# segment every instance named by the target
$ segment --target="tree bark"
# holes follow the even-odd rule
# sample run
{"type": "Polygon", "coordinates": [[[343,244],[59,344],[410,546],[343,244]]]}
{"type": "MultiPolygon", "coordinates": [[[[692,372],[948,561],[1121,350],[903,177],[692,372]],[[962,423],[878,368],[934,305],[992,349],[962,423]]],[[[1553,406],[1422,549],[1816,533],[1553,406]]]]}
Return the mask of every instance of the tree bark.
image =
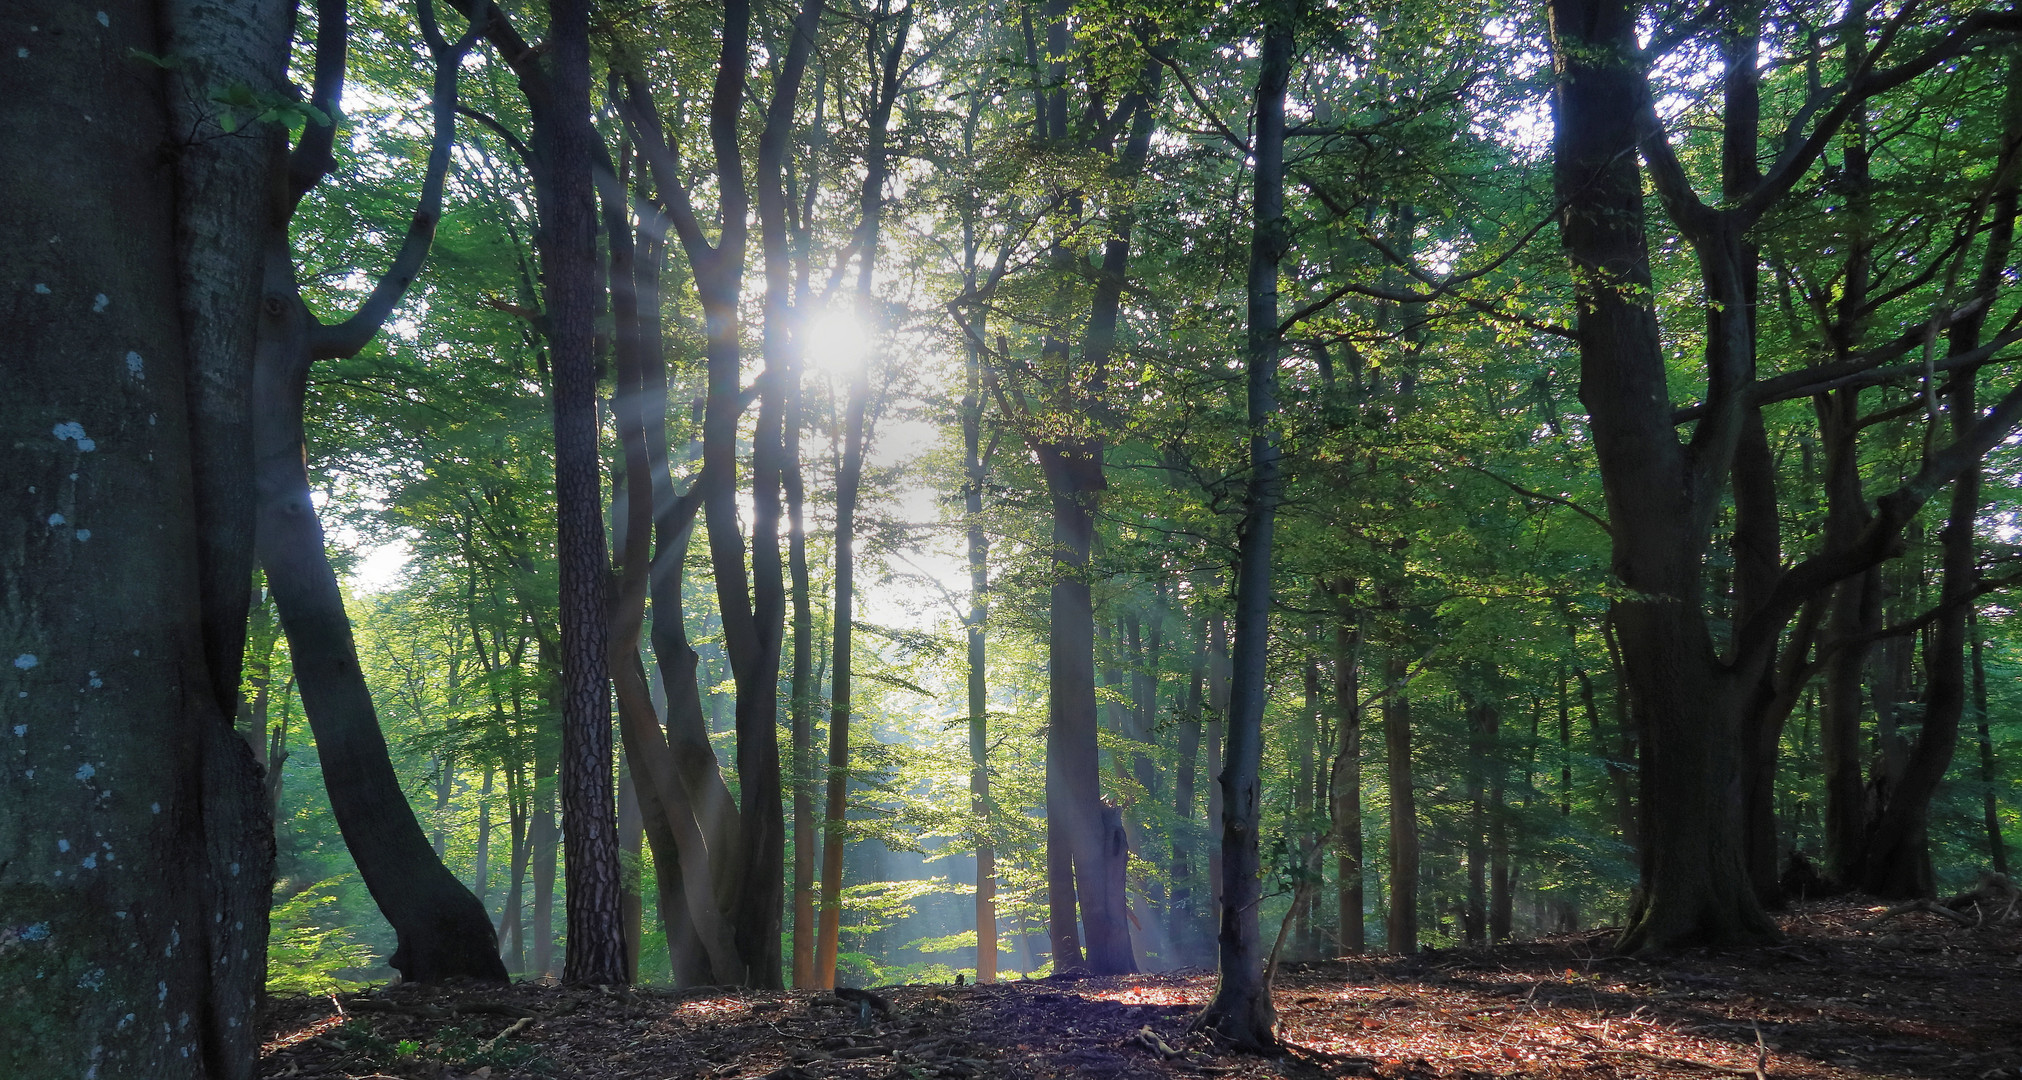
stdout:
{"type": "Polygon", "coordinates": [[[1213,1030],[1240,1051],[1267,1052],[1280,1045],[1257,909],[1262,891],[1258,829],[1263,818],[1260,773],[1270,620],[1275,512],[1283,490],[1281,455],[1274,429],[1279,331],[1279,265],[1289,246],[1289,227],[1284,217],[1285,102],[1294,54],[1294,30],[1301,8],[1294,0],[1278,0],[1266,8],[1261,41],[1253,138],[1252,237],[1247,289],[1246,385],[1250,472],[1238,542],[1236,604],[1227,759],[1219,779],[1223,795],[1222,837],[1223,885],[1219,919],[1219,980],[1215,994],[1195,1025],[1213,1030]]]}
{"type": "MultiPolygon", "coordinates": [[[[1651,277],[1637,154],[1646,92],[1636,65],[1635,13],[1623,0],[1553,0],[1551,11],[1557,78],[1554,149],[1562,244],[1575,269],[1582,402],[1587,406],[1613,533],[1613,569],[1633,594],[1615,604],[1626,672],[1645,717],[1644,803],[1664,808],[1646,818],[1642,887],[1634,915],[1618,946],[1626,952],[1698,944],[1769,941],[1777,935],[1748,884],[1738,810],[1726,800],[1736,777],[1738,682],[1753,683],[1722,670],[1704,621],[1700,559],[1715,507],[1693,495],[1727,472],[1738,411],[1739,357],[1728,338],[1708,341],[1726,367],[1714,370],[1711,393],[1723,403],[1693,437],[1705,447],[1688,457],[1673,428],[1663,355],[1650,296],[1651,277]]],[[[1723,217],[1705,225],[1714,235],[1698,247],[1713,299],[1733,312],[1745,309],[1736,281],[1715,272],[1729,268],[1740,229],[1723,217]]],[[[1722,328],[1731,337],[1744,320],[1731,319],[1722,328]]]]}
{"type": "MultiPolygon", "coordinates": [[[[0,521],[0,598],[9,684],[0,700],[11,763],[0,775],[0,901],[11,943],[0,960],[0,1019],[7,1031],[0,1071],[19,1076],[145,1075],[173,1080],[254,1075],[273,847],[255,757],[233,729],[250,565],[224,580],[205,492],[250,484],[250,460],[241,452],[219,452],[195,403],[209,364],[245,370],[243,310],[225,302],[194,326],[184,318],[203,298],[185,291],[192,267],[213,266],[210,287],[240,299],[258,283],[228,236],[218,252],[174,202],[179,176],[160,151],[180,138],[171,81],[136,64],[132,51],[160,55],[192,28],[185,11],[124,2],[36,7],[38,25],[0,75],[0,191],[10,215],[0,245],[10,275],[0,423],[13,449],[0,470],[11,499],[0,521]],[[206,358],[205,341],[230,341],[206,358]]],[[[267,167],[210,176],[218,200],[256,204],[275,174],[267,167]]],[[[249,57],[261,85],[279,84],[285,55],[254,38],[249,57]]]]}
{"type": "Polygon", "coordinates": [[[1418,947],[1418,914],[1419,840],[1411,750],[1411,701],[1404,688],[1409,671],[1403,654],[1393,647],[1385,655],[1386,695],[1382,703],[1382,717],[1386,749],[1389,814],[1389,890],[1386,941],[1389,951],[1403,955],[1415,954],[1418,947]]]}
{"type": "Polygon", "coordinates": [[[1342,955],[1356,955],[1365,951],[1363,860],[1364,856],[1361,796],[1361,747],[1363,716],[1359,677],[1362,646],[1360,612],[1352,606],[1352,585],[1342,580],[1332,589],[1336,612],[1334,631],[1334,693],[1338,744],[1329,779],[1329,805],[1333,831],[1337,837],[1338,947],[1342,955]]]}
{"type": "MultiPolygon", "coordinates": [[[[287,224],[300,200],[330,170],[331,125],[311,123],[290,158],[289,183],[276,192],[263,272],[263,303],[253,381],[255,480],[259,516],[256,543],[290,646],[335,814],[366,884],[396,932],[399,945],[390,962],[411,980],[424,982],[453,977],[504,980],[495,932],[481,902],[447,870],[422,833],[393,773],[310,496],[301,430],[307,376],[313,361],[354,356],[367,345],[415,280],[432,243],[454,131],[458,71],[486,18],[486,8],[476,9],[472,29],[453,43],[442,36],[425,4],[419,10],[423,35],[434,58],[433,131],[420,202],[390,266],[358,309],[341,323],[322,324],[309,315],[296,282],[287,224]]],[[[330,0],[319,7],[313,104],[334,117],[344,78],[348,17],[342,0],[330,0]]]]}
{"type": "Polygon", "coordinates": [[[1977,724],[1981,779],[1984,789],[1982,800],[1984,825],[1987,837],[1991,867],[1995,874],[2009,874],[2009,864],[2002,832],[1996,788],[1999,773],[1989,730],[1987,683],[1976,609],[1970,620],[1973,701],[1977,724]]]}

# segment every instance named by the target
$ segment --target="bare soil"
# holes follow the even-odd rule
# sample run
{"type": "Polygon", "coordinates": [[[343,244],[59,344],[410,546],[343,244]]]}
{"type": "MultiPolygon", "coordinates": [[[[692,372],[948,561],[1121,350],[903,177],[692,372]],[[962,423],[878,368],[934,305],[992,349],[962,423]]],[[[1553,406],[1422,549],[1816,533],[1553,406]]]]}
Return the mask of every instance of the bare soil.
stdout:
{"type": "Polygon", "coordinates": [[[1568,935],[1483,950],[1289,964],[1276,983],[1286,1052],[1273,1058],[1228,1054],[1188,1023],[1214,990],[1213,973],[1189,971],[1121,978],[1061,978],[959,987],[946,985],[879,988],[874,1003],[822,994],[564,987],[525,983],[505,988],[393,987],[369,993],[271,1002],[262,1077],[428,1080],[603,1080],[915,1080],[954,1078],[1382,1077],[1397,1080],[1537,1078],[1791,1078],[1915,1077],[2022,1080],[2022,919],[1968,926],[1921,911],[1873,922],[1884,907],[1842,901],[1799,906],[1783,916],[1785,944],[1750,950],[1694,950],[1654,962],[1609,956],[1607,932],[1568,935]]]}

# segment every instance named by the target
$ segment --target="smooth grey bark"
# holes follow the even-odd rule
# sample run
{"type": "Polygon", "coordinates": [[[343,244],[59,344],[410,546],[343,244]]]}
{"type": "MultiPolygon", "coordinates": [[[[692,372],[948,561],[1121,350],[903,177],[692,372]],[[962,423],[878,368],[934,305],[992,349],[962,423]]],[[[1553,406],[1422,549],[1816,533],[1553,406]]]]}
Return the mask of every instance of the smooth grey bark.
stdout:
{"type": "Polygon", "coordinates": [[[1239,533],[1227,754],[1219,780],[1223,796],[1221,835],[1223,887],[1218,917],[1219,979],[1215,994],[1195,1024],[1213,1031],[1239,1050],[1260,1053],[1278,1048],[1277,1021],[1259,923],[1262,882],[1258,830],[1262,821],[1261,760],[1271,602],[1275,512],[1283,491],[1281,453],[1274,428],[1279,346],[1279,265],[1289,246],[1289,227],[1284,217],[1286,96],[1293,60],[1295,23],[1301,11],[1295,0],[1275,0],[1265,8],[1252,136],[1252,241],[1247,285],[1246,390],[1250,469],[1239,533]]]}
{"type": "MultiPolygon", "coordinates": [[[[177,225],[176,172],[160,153],[178,134],[169,81],[133,56],[166,52],[157,8],[125,1],[10,10],[15,25],[37,24],[0,74],[0,193],[10,216],[0,246],[8,272],[0,425],[11,448],[0,469],[11,496],[0,522],[0,639],[8,664],[0,715],[9,742],[0,774],[0,898],[9,946],[0,950],[1,1071],[11,1076],[238,1078],[254,1074],[273,842],[254,754],[233,730],[239,671],[236,653],[220,662],[208,648],[244,630],[246,579],[206,596],[206,534],[196,515],[207,487],[249,483],[250,460],[226,453],[202,482],[196,472],[206,439],[191,406],[200,374],[190,352],[211,336],[235,341],[231,327],[187,326],[183,285],[205,237],[177,225]]],[[[255,198],[271,171],[215,176],[219,198],[255,198]]],[[[242,272],[242,252],[224,251],[217,262],[226,276],[242,272]]]]}
{"type": "Polygon", "coordinates": [[[1364,710],[1360,697],[1360,665],[1362,646],[1360,613],[1352,604],[1353,585],[1342,580],[1332,590],[1336,611],[1333,647],[1334,700],[1338,744],[1329,777],[1329,808],[1332,828],[1337,838],[1338,946],[1343,955],[1356,955],[1366,950],[1364,878],[1364,849],[1361,796],[1361,747],[1364,710]]]}

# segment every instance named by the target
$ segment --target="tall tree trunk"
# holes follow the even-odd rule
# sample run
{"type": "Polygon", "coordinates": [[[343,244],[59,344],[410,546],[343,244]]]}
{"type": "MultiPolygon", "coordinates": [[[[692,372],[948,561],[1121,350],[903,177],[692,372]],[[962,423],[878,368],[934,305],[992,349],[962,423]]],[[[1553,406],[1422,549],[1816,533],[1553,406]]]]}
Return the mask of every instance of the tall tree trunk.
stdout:
{"type": "MultiPolygon", "coordinates": [[[[1321,839],[1310,824],[1314,821],[1319,733],[1318,724],[1321,708],[1321,678],[1319,658],[1316,652],[1309,652],[1303,671],[1303,707],[1299,715],[1294,740],[1294,812],[1297,822],[1296,850],[1303,852],[1321,839]]],[[[1316,883],[1302,894],[1295,892],[1294,956],[1301,959],[1310,958],[1317,952],[1312,922],[1313,897],[1319,892],[1316,883]]],[[[1301,865],[1318,862],[1301,858],[1301,865]]]]}
{"type": "MultiPolygon", "coordinates": [[[[1468,754],[1465,772],[1467,789],[1468,822],[1466,831],[1467,889],[1463,923],[1466,941],[1473,946],[1487,944],[1488,902],[1488,856],[1487,759],[1489,754],[1488,727],[1492,713],[1476,691],[1462,695],[1468,730],[1468,754]]],[[[1563,706],[1563,683],[1561,679],[1561,701],[1563,706]]]]}
{"type": "MultiPolygon", "coordinates": [[[[971,768],[971,811],[977,822],[975,881],[975,928],[977,936],[977,983],[986,985],[996,981],[998,962],[993,806],[990,791],[986,649],[989,608],[988,539],[983,523],[983,491],[988,479],[988,459],[981,437],[983,410],[983,356],[980,344],[987,330],[979,313],[968,341],[961,415],[964,450],[964,500],[966,550],[970,579],[970,608],[966,619],[968,734],[971,768]]],[[[977,241],[973,192],[963,203],[964,274],[967,291],[977,287],[977,241]]],[[[973,154],[976,123],[982,104],[979,96],[972,106],[964,130],[965,153],[973,154]]]]}
{"type": "Polygon", "coordinates": [[[701,723],[692,649],[687,648],[682,603],[682,571],[699,493],[674,494],[665,427],[666,381],[658,286],[663,247],[658,231],[643,226],[634,240],[623,176],[613,175],[604,188],[604,216],[610,254],[615,390],[612,409],[618,426],[622,461],[612,515],[618,531],[616,588],[609,609],[609,657],[628,769],[641,831],[652,845],[672,975],[679,984],[744,982],[746,975],[724,912],[736,893],[731,881],[736,814],[701,723]],[[658,702],[638,650],[649,593],[655,601],[655,654],[662,662],[658,702]]]}
{"type": "Polygon", "coordinates": [[[555,754],[551,739],[539,739],[536,744],[533,816],[530,831],[534,881],[531,974],[538,979],[557,975],[554,962],[555,941],[553,915],[559,833],[555,817],[555,754]]]}
{"type": "Polygon", "coordinates": [[[619,761],[619,780],[617,802],[618,839],[621,862],[622,887],[620,915],[625,944],[625,982],[638,982],[644,930],[643,881],[644,846],[644,821],[629,755],[621,751],[619,761]]]}
{"type": "Polygon", "coordinates": [[[1171,876],[1172,884],[1168,907],[1168,936],[1175,949],[1175,959],[1182,964],[1190,963],[1196,947],[1197,917],[1194,908],[1196,838],[1192,828],[1202,733],[1208,645],[1205,618],[1194,623],[1194,647],[1185,709],[1181,714],[1174,787],[1171,876]]]}
{"type": "MultiPolygon", "coordinates": [[[[872,394],[870,367],[873,357],[866,354],[852,374],[846,408],[844,453],[837,475],[831,681],[830,738],[822,858],[819,932],[812,977],[817,986],[834,987],[839,940],[854,663],[855,515],[867,442],[867,415],[872,394]]],[[[891,17],[888,3],[880,2],[873,31],[879,43],[880,82],[867,127],[866,175],[860,191],[859,261],[855,297],[858,319],[868,334],[879,326],[874,291],[889,162],[886,136],[899,89],[900,67],[913,15],[910,4],[899,13],[887,39],[883,22],[891,17]]]]}
{"type": "MultiPolygon", "coordinates": [[[[1229,658],[1226,618],[1217,596],[1208,623],[1207,699],[1208,709],[1204,730],[1205,748],[1203,774],[1213,780],[1208,785],[1206,820],[1210,829],[1207,846],[1207,876],[1210,893],[1210,921],[1207,928],[1212,929],[1223,905],[1223,864],[1220,837],[1213,831],[1223,818],[1223,795],[1219,779],[1223,766],[1226,723],[1230,697],[1229,658]]],[[[1217,587],[1221,580],[1218,574],[1215,579],[1217,587]]]]}
{"type": "MultiPolygon", "coordinates": [[[[1614,572],[1634,592],[1616,605],[1626,671],[1645,716],[1644,803],[1664,808],[1648,815],[1639,906],[1618,946],[1630,951],[1705,942],[1740,943],[1773,939],[1776,933],[1750,889],[1737,810],[1727,802],[1737,775],[1737,682],[1716,657],[1703,614],[1701,560],[1717,497],[1694,497],[1726,473],[1738,411],[1738,315],[1708,339],[1709,351],[1720,349],[1710,395],[1718,403],[1694,440],[1711,443],[1689,458],[1674,429],[1661,344],[1652,304],[1638,151],[1645,87],[1635,61],[1635,10],[1623,0],[1553,0],[1551,19],[1556,60],[1555,175],[1563,207],[1560,239],[1575,269],[1582,402],[1587,406],[1613,533],[1614,572]]],[[[1733,314],[1746,308],[1732,272],[1739,227],[1725,217],[1710,220],[1701,263],[1715,302],[1733,314]]]]}
{"type": "Polygon", "coordinates": [[[481,907],[485,908],[489,922],[490,854],[492,826],[490,797],[493,789],[495,777],[495,764],[487,763],[484,769],[478,800],[478,820],[473,872],[473,888],[481,907]]]}
{"type": "Polygon", "coordinates": [[[1250,470],[1243,521],[1238,534],[1238,569],[1227,759],[1219,779],[1223,793],[1222,846],[1224,876],[1219,921],[1219,979],[1215,995],[1195,1024],[1215,1031],[1239,1050],[1261,1052],[1278,1047],[1277,1021],[1259,923],[1262,884],[1258,830],[1262,819],[1260,771],[1270,623],[1274,516],[1282,491],[1282,464],[1274,424],[1279,346],[1279,265],[1290,243],[1283,205],[1286,94],[1294,55],[1294,30],[1301,6],[1294,0],[1276,0],[1266,8],[1261,40],[1253,141],[1253,231],[1247,289],[1246,380],[1250,470]]]}
{"type": "Polygon", "coordinates": [[[2002,832],[1996,788],[1999,772],[1989,730],[1987,683],[1976,609],[1970,618],[1973,705],[1976,717],[1980,762],[1980,778],[1984,786],[1983,815],[1993,873],[2005,875],[2009,873],[2009,864],[2002,832]]]}
{"type": "MultiPolygon", "coordinates": [[[[1933,897],[1936,884],[1929,853],[1929,805],[1951,765],[1968,696],[1967,652],[1970,638],[1976,664],[1979,646],[1972,630],[1973,592],[1978,583],[1975,529],[1981,505],[1981,469],[1977,460],[1954,479],[1946,525],[1940,535],[1940,610],[1925,637],[1923,717],[1917,740],[1895,783],[1884,790],[1866,849],[1861,888],[1883,898],[1933,897]]],[[[2006,176],[1991,202],[1992,216],[1975,292],[1991,297],[2008,272],[2019,199],[2014,153],[2022,146],[2022,55],[2009,49],[2002,146],[2006,176]]],[[[1981,415],[1975,399],[1978,369],[1968,368],[1952,374],[1945,403],[1954,439],[1965,438],[1981,415]]],[[[1986,315],[1983,307],[1950,328],[1948,350],[1954,356],[1978,349],[1986,315]]],[[[1940,392],[1934,384],[1926,393],[1940,392]]]]}
{"type": "Polygon", "coordinates": [[[9,679],[0,703],[11,763],[0,777],[0,907],[8,927],[0,981],[7,988],[5,1070],[16,1076],[147,1076],[175,1080],[255,1075],[273,849],[254,753],[233,731],[250,574],[243,537],[250,477],[242,383],[206,388],[203,381],[246,371],[261,250],[244,236],[205,231],[197,199],[219,212],[260,204],[275,176],[271,142],[254,134],[251,157],[169,165],[160,149],[216,131],[191,132],[173,113],[181,83],[132,68],[134,52],[160,56],[197,39],[242,61],[201,70],[196,80],[247,73],[254,88],[285,86],[286,14],[115,2],[13,8],[14,26],[36,21],[0,74],[0,195],[8,209],[0,249],[9,270],[0,419],[11,449],[0,469],[10,507],[0,520],[7,585],[0,590],[9,679]]]}
{"type": "Polygon", "coordinates": [[[1330,816],[1339,847],[1337,859],[1339,950],[1344,956],[1365,952],[1363,842],[1361,792],[1361,746],[1363,715],[1359,677],[1362,646],[1360,612],[1352,606],[1352,584],[1344,580],[1332,589],[1337,613],[1334,628],[1334,696],[1337,721],[1338,745],[1329,779],[1330,816]]]}
{"type": "Polygon", "coordinates": [[[552,404],[556,446],[557,547],[563,692],[560,792],[566,853],[568,946],[563,978],[573,984],[615,984],[624,982],[625,950],[620,918],[621,892],[613,787],[605,541],[598,447],[596,325],[598,315],[595,200],[591,174],[599,148],[590,121],[589,0],[558,0],[551,4],[545,59],[556,112],[550,123],[535,127],[535,146],[549,181],[538,190],[544,311],[553,373],[552,404]]]}
{"type": "Polygon", "coordinates": [[[1385,652],[1386,695],[1381,706],[1387,761],[1387,787],[1389,810],[1389,888],[1386,947],[1393,953],[1413,955],[1418,949],[1418,912],[1419,840],[1411,750],[1411,701],[1405,690],[1408,669],[1404,655],[1394,647],[1385,652]]]}

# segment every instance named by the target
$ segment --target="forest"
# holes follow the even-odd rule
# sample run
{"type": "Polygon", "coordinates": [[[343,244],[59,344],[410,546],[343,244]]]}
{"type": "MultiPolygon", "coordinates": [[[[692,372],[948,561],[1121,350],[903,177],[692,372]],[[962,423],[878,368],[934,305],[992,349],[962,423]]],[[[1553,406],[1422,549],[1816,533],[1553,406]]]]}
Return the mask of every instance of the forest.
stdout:
{"type": "MultiPolygon", "coordinates": [[[[1488,1034],[1498,970],[1612,1059],[1582,1075],[1853,1075],[1909,1034],[1835,1050],[1751,1005],[1727,1064],[1693,1049],[1620,1050],[1647,964],[1702,963],[1648,984],[1791,1000],[1812,975],[1752,984],[1771,960],[1881,979],[1849,958],[1915,950],[2012,1011],[2022,924],[2009,853],[2022,811],[2022,391],[2022,12],[1977,0],[1239,0],[105,0],[9,6],[0,79],[0,264],[7,266],[0,635],[13,687],[0,701],[0,1072],[19,1077],[496,1076],[1279,1075],[1383,1075],[1561,1075],[1517,1034],[1459,1073],[1372,1049],[1382,1008],[1420,1008],[1398,1031],[1488,1034]],[[663,1062],[536,1041],[586,1015],[688,1025],[663,1062]],[[1041,1061],[1032,1047],[1086,1023],[1106,1041],[1041,1061]],[[1543,987],[1605,979],[1622,1009],[1543,987]],[[414,1026],[477,1013],[490,1025],[452,1036],[414,1026]]],[[[1887,1075],[2022,1076],[2022,1047],[1930,993],[1918,1038],[1965,1052],[1887,1075]]]]}

